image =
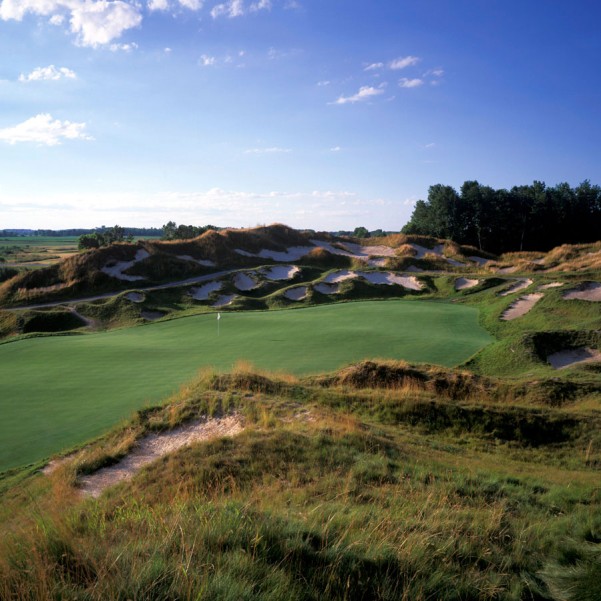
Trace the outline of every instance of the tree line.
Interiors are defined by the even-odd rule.
[[[477,181],[465,181],[458,192],[451,186],[439,184],[430,187],[427,200],[418,200],[410,219],[402,229],[402,233],[426,235],[447,239],[496,253],[527,250],[546,251],[558,245],[591,242],[601,239],[601,188],[586,180],[574,188],[565,182],[548,188],[544,182],[534,181],[532,185],[515,186],[510,189],[495,189],[481,184]]]

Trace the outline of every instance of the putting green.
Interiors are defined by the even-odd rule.
[[[0,346],[0,471],[34,462],[98,435],[143,406],[163,399],[192,377],[200,367],[210,365],[228,371],[238,359],[247,359],[260,368],[303,374],[328,371],[365,358],[394,358],[452,366],[465,360],[493,340],[478,324],[477,310],[469,307],[422,301],[367,301],[270,312],[223,313],[219,324],[214,314],[195,316],[126,329],[88,335],[43,337],[12,342]]]

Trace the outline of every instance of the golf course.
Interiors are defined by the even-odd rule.
[[[329,371],[363,358],[391,358],[453,366],[467,359],[493,339],[478,325],[477,309],[445,303],[406,301],[368,301],[281,311],[226,313],[218,323],[215,314],[183,318],[131,328],[84,335],[37,337],[0,345],[0,395],[3,417],[0,427],[0,471],[37,461],[96,436],[145,405],[159,402],[205,366],[227,371],[239,360],[250,360],[255,366],[299,375]]]

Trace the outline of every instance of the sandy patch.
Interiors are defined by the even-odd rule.
[[[482,266],[488,262],[488,259],[476,256],[468,256],[470,257],[466,257],[471,261],[476,263],[480,266]]]
[[[563,286],[565,284],[561,282],[553,282],[551,283],[545,284],[538,287],[538,290],[545,290]]]
[[[237,273],[234,279],[234,284],[237,289],[241,291],[247,291],[252,290],[258,287],[258,282],[252,277],[248,274],[244,273]]]
[[[454,259],[448,258],[443,254],[444,249],[444,245],[440,244],[431,249],[425,247],[417,244],[411,243],[413,244],[408,244],[417,252],[414,258],[418,259],[422,259],[428,254],[432,254],[447,261],[450,264],[454,266],[465,266],[465,263],[458,261]]]
[[[564,299],[569,300],[575,299],[596,302],[601,302],[601,283],[595,282],[589,282],[576,289],[567,291],[563,296]]]
[[[128,300],[135,303],[140,303],[144,301],[145,300],[145,296],[143,293],[139,292],[131,292],[127,294],[126,293],[125,298]]]
[[[308,287],[306,286],[302,286],[289,289],[284,292],[284,296],[289,300],[298,301],[305,299],[307,295]]]
[[[582,347],[580,348],[565,350],[552,354],[547,357],[547,361],[554,369],[563,369],[577,364],[601,362],[601,351],[586,347]]]
[[[544,295],[537,293],[536,293],[523,296],[510,305],[510,307],[504,311],[500,320],[507,321],[513,320],[522,316],[529,312],[533,307]]]
[[[237,254],[248,257],[254,257],[258,258],[269,259],[280,262],[293,261],[297,261],[314,249],[314,246],[299,246],[295,247],[291,247],[283,251],[277,251],[266,249],[261,250],[259,253],[252,253],[239,249],[234,249]]]
[[[393,248],[383,245],[364,246],[354,243],[346,242],[341,244],[341,246],[357,257],[367,257],[371,256],[376,257],[391,257],[396,256],[395,250]]]
[[[509,267],[500,268],[496,270],[496,273],[501,274],[510,274],[515,272],[519,268],[516,266],[507,266]]]
[[[367,262],[369,266],[374,267],[385,267],[388,261],[388,258],[384,257],[380,258],[369,258]]]
[[[136,281],[146,279],[142,276],[134,276],[122,273],[133,266],[134,264],[143,260],[151,255],[144,249],[139,249],[136,253],[134,259],[130,261],[118,261],[111,265],[107,265],[101,269],[102,272],[117,279],[125,281]]]
[[[356,272],[362,277],[372,284],[385,285],[399,285],[405,288],[413,290],[422,290],[422,284],[413,276],[403,276],[388,272]]]
[[[454,284],[455,290],[462,290],[471,288],[476,286],[480,283],[478,279],[470,279],[461,277],[456,279]]]
[[[157,320],[161,318],[165,315],[165,313],[158,311],[154,311],[144,310],[139,314],[145,319],[151,321]]]
[[[288,266],[277,266],[266,269],[265,268],[262,272],[265,278],[274,281],[288,280],[293,278],[300,270],[298,266]]]
[[[221,295],[217,300],[212,306],[215,307],[221,307],[226,306],[232,303],[237,296],[238,295],[232,294],[230,295]]]
[[[499,296],[503,297],[517,292],[526,289],[534,282],[530,279],[523,279],[517,281],[504,291],[499,293]]]
[[[424,270],[422,268],[412,265],[406,269],[407,272],[418,273],[424,272]]]
[[[338,283],[348,279],[352,279],[357,277],[357,273],[347,270],[340,270],[329,274],[324,278],[323,282],[329,284]]]
[[[220,290],[222,286],[222,282],[211,281],[197,288],[190,288],[190,294],[194,300],[208,300],[210,293]]]
[[[101,469],[93,474],[80,479],[80,488],[83,494],[87,496],[98,497],[106,488],[123,481],[130,480],[141,468],[159,458],[194,443],[218,437],[231,436],[238,434],[243,429],[241,417],[237,414],[220,418],[210,419],[178,427],[168,432],[150,435],[140,440],[133,451],[117,464]]]
[[[321,283],[314,286],[314,290],[318,291],[319,293],[328,295],[335,294],[339,292],[339,284],[333,284]]]
[[[183,260],[193,262],[198,264],[202,266],[213,267],[216,265],[214,261],[201,259],[196,259],[193,257],[189,255],[178,255],[177,258]]]

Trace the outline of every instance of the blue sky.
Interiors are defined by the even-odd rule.
[[[0,0],[0,228],[94,227],[99,225],[160,226],[166,222],[245,226],[281,221],[295,227],[334,230],[357,227],[399,229],[409,218],[415,200],[426,197],[429,185],[444,183],[457,187],[473,178],[497,188],[543,180],[550,185],[565,181],[575,186],[585,179],[601,184],[601,34],[601,5],[596,1],[518,0]]]

